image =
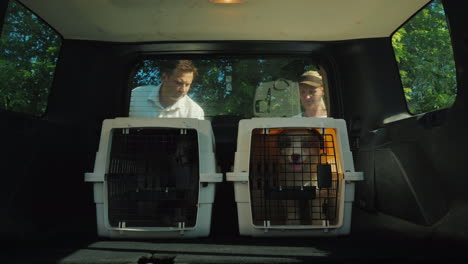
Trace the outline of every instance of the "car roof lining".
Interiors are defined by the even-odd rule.
[[[370,38],[388,37],[409,18],[427,4],[430,0],[355,0],[351,1],[331,0],[249,0],[239,5],[221,5],[211,3],[207,0],[131,0],[97,0],[93,1],[71,0],[19,0],[28,8],[34,12],[52,26],[66,39],[118,42],[194,41],[248,40],[305,41],[331,41]]]

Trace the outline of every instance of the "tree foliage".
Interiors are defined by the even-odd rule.
[[[442,4],[437,0],[428,5],[409,21],[393,35],[392,42],[399,67],[404,91],[408,104],[409,111],[414,114],[426,112],[433,110],[450,107],[454,102],[456,95],[456,72],[449,31],[446,20]]]
[[[47,106],[47,100],[52,81],[61,41],[60,37],[36,16],[15,1],[10,1],[5,18],[0,43],[0,78],[1,82],[0,91],[0,105],[2,109],[27,113],[35,115],[41,115],[45,110]]]

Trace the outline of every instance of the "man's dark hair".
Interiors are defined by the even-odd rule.
[[[168,75],[171,76],[176,70],[182,72],[193,72],[195,77],[198,73],[197,69],[191,60],[167,60],[162,62],[161,61],[160,72],[162,74],[164,73]]]

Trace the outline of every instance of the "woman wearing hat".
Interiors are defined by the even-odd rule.
[[[324,93],[323,83],[322,78],[317,71],[308,71],[301,75],[299,82],[300,99],[305,111],[294,117],[327,117],[327,111],[326,106],[323,99]]]

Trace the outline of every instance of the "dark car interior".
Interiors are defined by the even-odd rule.
[[[311,8],[310,2],[316,5],[315,17],[332,12],[328,8],[336,8],[336,19],[343,17],[342,24],[329,22],[314,34],[317,24],[310,28],[311,34],[300,35],[295,31],[288,32],[288,20],[295,22],[291,17],[285,17],[267,27],[270,18],[259,14],[257,18],[267,33],[256,36],[257,26],[246,24],[255,22],[246,13],[239,25],[222,27],[235,12],[204,1],[154,1],[151,5],[142,1],[99,1],[93,4],[76,1],[44,1],[18,0],[18,4],[35,14],[59,34],[61,43],[45,110],[40,115],[0,108],[1,175],[4,180],[1,186],[0,237],[4,244],[1,255],[10,263],[294,263],[324,262],[337,263],[368,261],[395,263],[420,263],[429,261],[462,262],[468,260],[465,252],[468,244],[468,178],[464,166],[468,156],[468,131],[465,123],[468,83],[468,29],[467,5],[465,1],[442,0],[451,39],[456,72],[456,91],[454,103],[448,107],[415,114],[410,112],[406,103],[401,76],[392,43],[392,33],[430,2],[426,1],[405,5],[399,10],[388,9],[388,4],[360,1],[370,6],[366,11],[379,13],[369,22],[362,13],[362,20],[349,22],[346,14],[354,12],[345,4],[322,1],[284,1],[303,8]],[[257,238],[240,236],[233,183],[226,180],[217,184],[209,237],[193,239],[114,239],[99,237],[96,231],[96,212],[91,184],[84,181],[84,174],[93,170],[103,120],[128,116],[129,98],[136,65],[146,58],[165,58],[214,59],[222,56],[232,58],[252,58],[303,57],[311,60],[327,73],[330,110],[330,117],[345,120],[356,171],[364,172],[364,180],[356,184],[350,235],[335,237],[315,237]],[[239,120],[253,117],[227,113],[209,116],[215,139],[217,167],[224,176],[234,165]],[[201,24],[198,31],[188,35],[184,29],[189,19],[170,20],[178,11],[198,14],[207,4],[218,15],[213,18],[227,17],[217,28]],[[400,18],[391,22],[386,30],[374,35],[359,34],[359,30],[371,24],[378,31],[387,12],[400,14]],[[139,13],[153,15],[151,22],[141,15],[142,19],[126,24],[125,19],[137,18]],[[5,17],[10,0],[0,3],[0,13]],[[157,29],[157,23],[174,25],[166,31]],[[244,5],[259,8],[252,0],[247,0]],[[347,30],[340,26],[351,24],[356,28]],[[2,67],[2,75],[14,76]],[[117,16],[137,12],[128,18]],[[116,9],[106,9],[106,3]]]

